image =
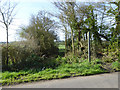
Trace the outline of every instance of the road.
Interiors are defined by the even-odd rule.
[[[22,84],[10,86],[5,86],[1,88],[118,88],[118,72],[114,72],[116,73],[99,74],[99,75],[83,76],[75,77],[64,79],[59,79],[46,81],[42,81],[29,83]]]

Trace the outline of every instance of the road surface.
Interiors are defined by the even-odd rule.
[[[29,83],[22,84],[10,86],[5,86],[1,88],[118,88],[118,72],[114,72],[116,73],[99,74],[99,75],[83,76],[75,77],[64,79],[59,79],[46,81],[42,81]]]

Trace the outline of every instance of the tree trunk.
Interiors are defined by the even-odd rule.
[[[65,26],[65,57],[67,53],[67,28]]]
[[[8,65],[9,58],[8,53],[9,52],[8,47],[9,47],[8,44],[8,26],[6,26],[6,30],[7,36],[7,59],[6,64]]]
[[[71,34],[72,46],[72,50],[73,56],[75,52],[74,48],[74,44],[73,33],[73,29],[71,27]]]
[[[66,57],[67,49],[67,37],[65,33],[65,55]]]
[[[81,34],[80,36],[81,32],[79,29],[78,36],[78,52],[80,48],[80,40]]]
[[[79,34],[78,39],[80,42],[81,36],[81,31],[79,29],[79,33],[78,31]]]
[[[86,41],[87,39],[87,31],[86,33]]]
[[[120,30],[120,0],[118,3],[118,16],[116,30],[117,28],[117,33],[119,36]]]

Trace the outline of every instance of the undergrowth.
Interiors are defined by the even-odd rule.
[[[90,63],[86,60],[83,61],[78,63],[75,62],[71,63],[66,63],[64,62],[65,60],[64,61],[65,57],[63,60],[64,63],[62,63],[57,67],[53,69],[54,68],[50,68],[42,69],[42,70],[38,68],[38,69],[23,70],[16,72],[10,72],[8,71],[2,72],[2,80],[0,80],[0,84],[1,82],[3,86],[4,85],[16,84],[20,83],[29,82],[42,80],[46,80],[57,79],[71,77],[79,76],[83,76],[97,74],[107,72],[107,71],[103,69],[101,64],[100,61],[101,60],[96,59],[98,60],[93,61]],[[57,58],[59,60],[60,58],[61,57]]]

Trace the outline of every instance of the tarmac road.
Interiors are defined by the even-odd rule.
[[[118,88],[118,72],[114,72],[116,73],[110,73],[95,75],[87,76],[83,76],[75,77],[64,79],[59,79],[46,81],[42,81],[29,83],[21,84],[10,86],[5,86],[1,88]]]

